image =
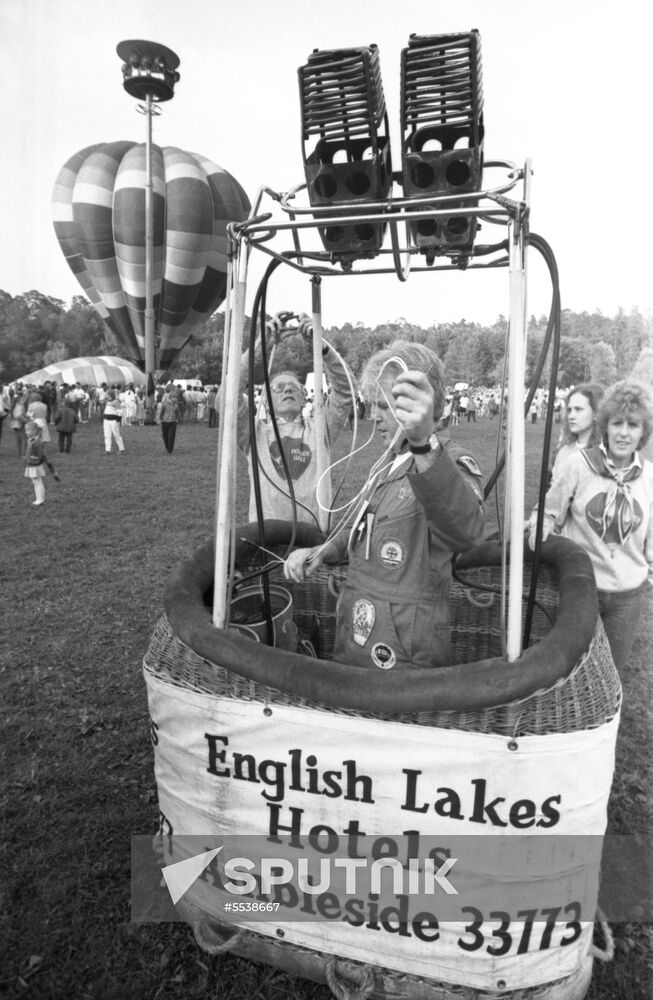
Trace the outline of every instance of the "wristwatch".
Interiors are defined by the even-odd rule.
[[[436,451],[439,446],[439,442],[436,438],[435,442],[430,438],[424,445],[415,445],[408,441],[408,449],[412,454],[419,455],[427,454],[433,451]]]

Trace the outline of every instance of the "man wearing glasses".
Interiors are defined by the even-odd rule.
[[[256,421],[256,443],[260,473],[260,483],[263,513],[266,519],[293,520],[293,507],[285,466],[290,476],[295,502],[296,518],[298,522],[318,523],[316,448],[317,430],[315,419],[305,411],[305,391],[297,375],[290,371],[275,373],[270,379],[272,402],[283,449],[284,462],[271,420],[262,418],[260,407]],[[331,447],[345,425],[352,403],[349,378],[344,363],[329,345],[325,345],[322,351],[324,366],[331,389],[325,404],[325,430],[327,462]],[[252,481],[252,459],[247,397],[241,393],[238,411],[238,444],[248,458],[251,485]],[[311,319],[305,314],[300,314],[297,332],[310,342],[312,338]],[[330,477],[326,475],[320,487],[320,503],[328,508],[332,498]],[[247,350],[241,358],[241,387],[244,391],[248,376],[249,354]],[[279,337],[284,326],[283,318],[289,314],[280,313],[273,319],[271,334]],[[250,488],[249,521],[257,520],[254,490]],[[257,337],[255,348],[256,362],[260,357],[260,341]]]

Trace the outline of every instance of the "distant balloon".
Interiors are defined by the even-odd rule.
[[[53,363],[41,369],[22,376],[17,380],[29,385],[40,386],[49,381],[59,385],[64,384],[73,385],[78,382],[82,385],[99,386],[126,385],[133,384],[138,387],[146,385],[147,379],[141,369],[128,360],[112,356],[94,356],[75,358]]]
[[[92,304],[123,347],[125,354],[144,370],[145,250],[145,198],[146,144],[118,141],[90,146],[73,155],[60,170],[53,192],[54,229],[67,262]],[[227,172],[203,156],[175,148],[152,145],[153,217],[153,288],[155,323],[156,369],[167,371],[198,325],[218,308],[226,296],[228,238],[226,231],[227,223],[246,219],[251,205],[241,185]]]

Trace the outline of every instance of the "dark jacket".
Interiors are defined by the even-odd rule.
[[[28,466],[38,466],[47,463],[47,454],[41,440],[30,440],[28,443],[28,447],[26,455]]]
[[[343,559],[349,547],[349,570],[338,604],[334,661],[385,669],[435,666],[450,663],[449,600],[452,553],[469,549],[482,540],[484,523],[479,469],[469,454],[457,455],[441,445],[432,467],[418,474],[409,454],[369,485],[360,529],[342,533],[336,544]]]
[[[64,433],[73,433],[76,431],[75,420],[75,411],[67,405],[64,405],[59,412],[54,422],[59,432]]]

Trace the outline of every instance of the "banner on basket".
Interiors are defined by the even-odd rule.
[[[598,862],[614,763],[617,720],[589,731],[517,739],[361,718],[333,712],[216,697],[175,687],[146,672],[163,839],[167,846],[167,867],[213,851],[213,857],[186,897],[202,914],[247,926],[254,921],[258,933],[284,936],[285,941],[366,962],[380,963],[396,970],[482,988],[500,980],[509,988],[523,988],[572,974],[587,953],[598,890]],[[240,882],[219,867],[236,859],[247,862],[238,869]],[[319,886],[321,872],[327,880],[323,892],[304,891],[308,885]],[[269,873],[280,881],[262,884],[269,858]],[[385,882],[372,881],[383,866]],[[261,906],[278,902],[277,910]]]

